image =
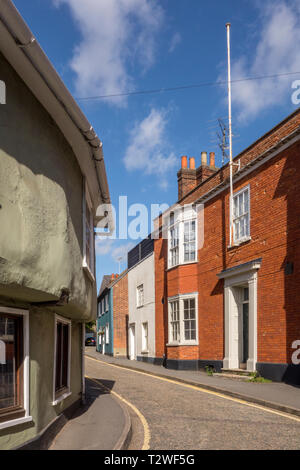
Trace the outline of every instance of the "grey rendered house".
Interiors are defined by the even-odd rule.
[[[0,104],[0,379],[0,449],[12,449],[36,442],[66,414],[79,405],[84,394],[84,370],[83,353],[86,322],[96,319],[97,299],[95,267],[94,228],[97,222],[96,211],[99,205],[110,201],[101,143],[91,126],[62,82],[31,32],[10,0],[0,0],[0,81],[5,84],[6,104]]]
[[[156,364],[155,351],[155,270],[154,247],[154,240],[148,237],[135,246],[128,254],[128,308],[129,312],[128,329],[128,338],[129,358],[132,360],[137,360]]]

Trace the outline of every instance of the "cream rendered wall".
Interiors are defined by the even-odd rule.
[[[30,414],[33,418],[32,422],[10,427],[0,430],[0,450],[9,450],[21,446],[34,438],[41,432],[67,408],[81,399],[82,388],[81,379],[82,362],[81,362],[82,328],[81,324],[73,321],[71,325],[71,337],[70,390],[72,392],[70,396],[55,406],[52,405],[53,398],[54,340],[55,327],[54,326],[55,313],[53,311],[34,308],[29,310],[29,339],[30,373],[29,379],[30,387]]]
[[[47,112],[36,99],[6,60],[0,55],[0,79],[6,83],[6,104],[0,106],[0,290],[0,296],[26,302],[53,300],[61,295],[61,288],[68,288],[71,292],[69,305],[59,309],[61,313],[78,320],[90,321],[96,317],[96,284],[90,281],[82,268],[83,248],[83,227],[82,217],[83,195],[83,176],[72,149],[57,126]]]
[[[155,292],[154,269],[154,253],[153,253],[138,264],[128,271],[128,286],[129,308],[129,325],[135,322],[135,332],[136,356],[147,358],[155,358]],[[148,353],[146,354],[142,353],[142,323],[148,322]],[[144,285],[144,306],[140,307],[137,307],[137,286],[142,284]]]
[[[0,79],[6,83],[6,104],[0,107],[0,305],[29,310],[30,410],[32,422],[0,430],[0,449],[10,449],[21,445],[34,438],[41,432],[64,410],[81,398],[82,385],[81,380],[82,358],[82,323],[96,318],[96,283],[89,279],[83,269],[83,197],[84,179],[73,150],[55,123],[6,60],[0,55]],[[71,395],[55,406],[52,405],[53,395],[54,323],[55,312],[72,320],[71,373]],[[59,307],[36,307],[32,303],[57,300],[63,288],[68,288],[70,292],[69,304]]]

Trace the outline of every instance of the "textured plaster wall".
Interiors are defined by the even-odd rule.
[[[154,267],[154,252],[151,255],[131,269],[128,273],[128,288],[129,310],[129,324],[135,323],[135,330],[136,352],[136,356],[155,357],[155,290]],[[146,322],[148,323],[148,353],[142,353],[142,323]],[[142,284],[144,287],[144,305],[141,307],[137,307],[137,287]]]
[[[83,240],[82,213],[83,178],[73,151],[56,125],[4,58],[0,54],[0,79],[6,83],[7,91],[7,104],[0,107],[0,295],[27,302],[51,300],[59,296],[62,288],[71,289],[70,305],[64,308],[64,313],[74,319],[89,321],[96,316],[96,287],[86,276],[82,268]]]
[[[66,399],[55,406],[52,405],[53,397],[53,390],[54,326],[55,313],[51,311],[36,309],[31,309],[30,315],[30,414],[33,418],[33,422],[0,430],[0,450],[13,449],[32,439],[39,433],[65,409],[81,398],[81,371],[82,367],[81,360],[81,334],[82,328],[80,323],[72,322],[71,330],[72,334],[71,345],[71,371],[70,386],[72,394]]]

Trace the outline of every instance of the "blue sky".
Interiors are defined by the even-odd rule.
[[[67,86],[76,98],[173,87],[227,79],[226,45],[226,22],[231,22],[232,60],[233,79],[300,71],[300,9],[297,0],[280,0],[260,2],[253,0],[217,0],[210,2],[195,0],[182,1],[176,0],[13,0],[17,7]],[[216,151],[217,164],[221,164],[221,156],[216,142],[217,118],[227,116],[226,88],[220,85],[159,93],[78,102],[102,140],[112,202],[118,208],[119,195],[128,196],[128,204],[141,203],[150,208],[151,204],[174,203],[177,198],[177,180],[176,173],[179,168],[181,155],[195,156],[199,166],[201,151]],[[233,84],[233,151],[235,155],[297,108],[291,99],[293,81],[300,78],[300,74],[273,79],[241,82]],[[99,285],[104,274],[118,271],[118,258],[123,255],[122,270],[126,267],[125,252],[139,240],[109,240],[97,245],[97,280]]]

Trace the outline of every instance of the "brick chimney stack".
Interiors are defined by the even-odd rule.
[[[198,185],[215,173],[218,170],[215,166],[215,154],[214,152],[210,152],[209,157],[209,163],[207,157],[207,152],[201,152],[201,166],[197,168],[197,185]]]
[[[197,169],[194,156],[189,158],[189,168],[188,165],[188,160],[187,156],[181,156],[181,169],[177,172],[178,184],[178,200],[181,200],[187,193],[191,191],[217,171],[219,169],[215,165],[215,152],[210,152],[208,162],[208,157],[207,152],[201,152],[201,164]]]
[[[196,177],[195,160],[192,156],[190,159],[190,167],[188,167],[188,160],[186,156],[181,157],[181,169],[177,172],[178,184],[178,200],[182,199],[183,196],[196,187],[197,179]]]
[[[210,152],[210,167],[214,167],[215,169],[215,154],[214,152]]]

